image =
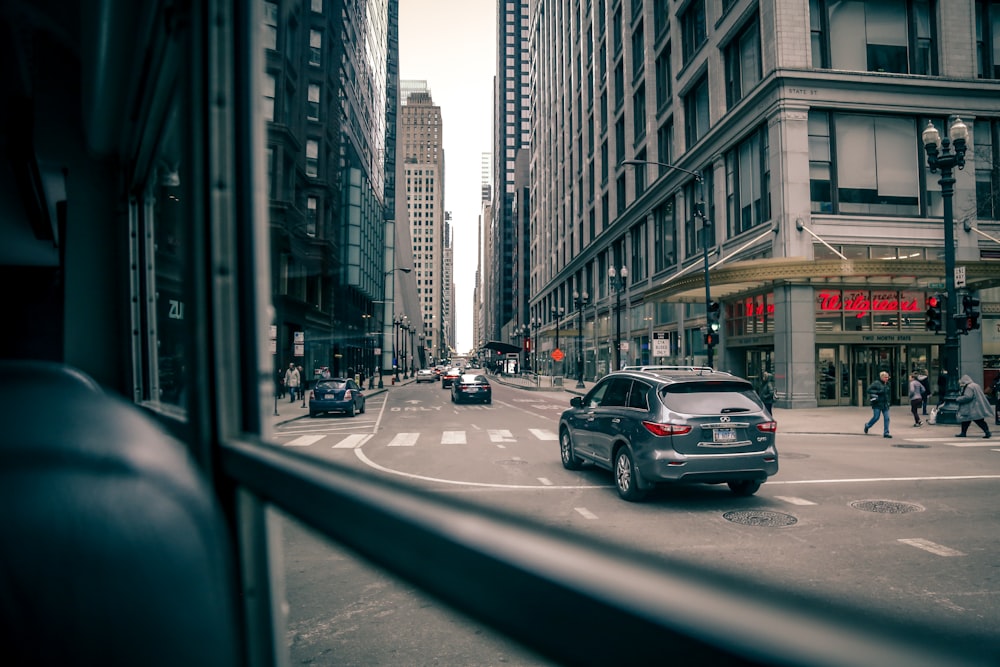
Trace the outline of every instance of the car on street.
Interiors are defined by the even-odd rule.
[[[566,469],[577,470],[587,463],[612,471],[618,494],[627,501],[640,501],[654,486],[664,483],[725,483],[736,495],[752,496],[766,479],[778,472],[777,426],[748,380],[706,367],[653,366],[613,372],[603,378],[585,395],[571,398],[571,407],[561,414],[558,430],[561,462]]]
[[[451,387],[453,383],[461,374],[460,368],[452,367],[443,374],[441,376],[441,380],[442,388],[447,388]]]
[[[325,412],[342,412],[353,418],[358,413],[364,413],[366,397],[362,388],[351,378],[337,377],[317,380],[309,395],[309,416],[314,417]]]
[[[464,373],[454,380],[451,386],[451,399],[453,403],[459,403],[465,401],[474,401],[488,404],[492,404],[492,388],[487,378],[483,375],[476,373]]]
[[[429,382],[433,383],[437,381],[438,377],[434,371],[430,369],[419,369],[415,375],[415,379],[417,383],[424,382]]]

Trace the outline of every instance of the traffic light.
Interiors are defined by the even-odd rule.
[[[709,332],[715,335],[715,342],[718,342],[718,334],[720,327],[720,304],[716,301],[709,301],[707,308],[707,327]]]
[[[706,347],[713,347],[719,344],[719,337],[718,333],[714,332],[706,332],[704,335],[704,340]]]
[[[927,330],[939,333],[941,329],[942,320],[941,319],[942,313],[941,309],[942,301],[941,295],[933,295],[928,298],[926,304],[926,317],[925,326]]]
[[[980,300],[969,295],[963,296],[963,307],[966,323],[966,331],[971,330],[979,329],[980,325],[979,320],[981,315],[979,310]]]

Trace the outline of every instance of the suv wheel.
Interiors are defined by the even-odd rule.
[[[746,497],[754,495],[759,489],[761,484],[759,481],[747,480],[742,480],[738,481],[732,481],[728,482],[728,486],[733,493],[738,496]]]
[[[562,464],[565,469],[572,470],[578,470],[582,467],[583,461],[575,456],[571,437],[568,430],[564,428],[560,433],[560,452]]]
[[[621,498],[627,501],[633,502],[641,500],[645,495],[645,491],[639,488],[638,481],[639,474],[628,448],[623,446],[618,451],[615,457],[614,474],[617,491]]]

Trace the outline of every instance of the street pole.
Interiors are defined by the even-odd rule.
[[[711,327],[711,313],[712,304],[710,284],[709,255],[708,249],[709,243],[708,233],[710,224],[704,214],[703,206],[703,202],[699,202],[696,206],[696,214],[702,221],[702,225],[704,273],[706,315],[706,338],[708,341],[706,346],[707,362],[707,367],[714,367],[713,363],[715,340],[715,333]]]
[[[559,350],[560,320],[561,315],[565,312],[563,307],[552,307],[551,312],[556,318],[555,341],[555,350]],[[552,375],[556,376],[555,367],[555,363],[559,363],[553,357],[553,371]]]
[[[936,423],[957,424],[958,364],[960,348],[956,319],[957,299],[955,280],[955,261],[953,199],[955,181],[953,168],[964,169],[968,128],[957,116],[948,129],[948,136],[943,139],[930,121],[921,135],[927,156],[927,164],[931,174],[940,171],[941,177],[938,182],[941,187],[943,210],[945,265],[945,276],[947,295],[947,311],[945,321],[944,368],[947,374],[946,390],[936,418]]]
[[[628,271],[627,267],[623,266],[617,270],[613,267],[609,268],[608,273],[612,286],[616,290],[615,323],[615,328],[614,364],[613,372],[621,369],[621,295],[625,288],[627,283]]]
[[[579,325],[577,335],[577,383],[576,388],[585,388],[583,377],[583,352],[582,348],[583,312],[584,307],[589,300],[589,296],[586,292],[580,293],[574,292],[574,299],[578,312]]]

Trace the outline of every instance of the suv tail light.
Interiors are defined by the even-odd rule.
[[[757,424],[756,428],[763,432],[775,433],[777,429],[777,423],[774,421],[770,421]]]
[[[656,423],[644,421],[641,423],[652,434],[659,437],[675,435],[682,435],[690,432],[693,428],[689,425],[681,425],[665,423]]]

